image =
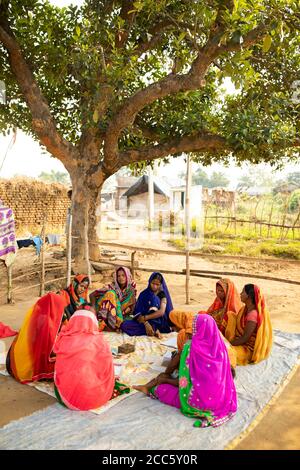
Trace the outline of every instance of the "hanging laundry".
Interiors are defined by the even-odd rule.
[[[14,261],[16,256],[17,249],[16,248],[15,225],[14,217],[12,209],[4,205],[0,199],[0,259],[4,261],[7,267],[11,265]]]
[[[60,243],[60,241],[61,235],[55,234],[49,234],[47,235],[48,243],[51,245],[59,245]]]

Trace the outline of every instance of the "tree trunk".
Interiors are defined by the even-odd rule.
[[[82,173],[71,175],[72,181],[72,239],[72,257],[74,260],[74,269],[76,272],[89,273],[89,260],[86,259],[86,250],[85,246],[86,234],[85,230],[87,230],[89,245],[89,258],[93,260],[98,260],[100,253],[99,248],[96,243],[98,239],[97,232],[97,225],[99,217],[96,214],[101,188],[91,188],[91,184],[84,178],[82,178]]]
[[[94,190],[90,198],[90,201],[88,213],[88,229],[89,249],[90,259],[98,262],[100,255],[100,249],[98,245],[94,243],[98,241],[100,232],[100,215],[97,215],[97,210],[100,206],[100,198],[101,188],[97,189],[99,190]]]

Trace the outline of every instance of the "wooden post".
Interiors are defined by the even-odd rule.
[[[137,251],[133,251],[131,254],[131,270],[133,280],[135,276],[135,258],[134,260],[136,252]]]
[[[42,231],[41,236],[42,240],[41,253],[41,271],[40,290],[40,296],[43,296],[45,292],[45,228],[46,218],[46,214],[44,214],[43,221]]]
[[[191,178],[191,164],[190,157],[188,154],[187,159],[186,184],[185,212],[186,232],[186,304],[190,304],[190,291],[189,287],[190,277],[190,264],[189,260],[190,250],[190,200]]]
[[[72,208],[71,208],[69,213],[67,231],[67,242],[66,246],[67,256],[67,285],[68,287],[71,283],[71,279],[72,259]]]
[[[149,226],[150,230],[151,230],[153,222],[154,222],[154,191],[153,176],[153,172],[151,166],[149,166],[148,171],[148,212]]]
[[[8,268],[7,266],[7,278],[8,282],[7,297],[7,303],[9,304],[13,303],[12,292],[12,266],[11,264]]]
[[[263,219],[263,215],[266,201],[264,198],[263,203],[263,204],[260,217],[260,236],[262,236],[262,232],[263,224],[262,224],[264,220]]]
[[[270,238],[271,232],[271,228],[272,216],[274,204],[274,201],[272,201],[272,204],[269,216],[268,230],[267,237]]]

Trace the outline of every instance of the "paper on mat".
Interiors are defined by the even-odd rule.
[[[175,337],[173,337],[165,341],[163,341],[159,344],[166,346],[176,349],[177,349],[177,338]]]

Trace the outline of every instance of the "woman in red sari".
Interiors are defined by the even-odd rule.
[[[22,383],[26,383],[43,379],[53,379],[55,357],[53,353],[53,349],[58,333],[63,322],[69,319],[76,310],[87,302],[87,296],[89,281],[87,275],[77,275],[70,286],[66,289],[62,290],[57,293],[51,292],[43,296],[31,307],[27,313],[23,324],[18,335],[13,342],[8,352],[6,363],[7,370],[16,380]]]

